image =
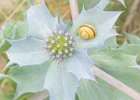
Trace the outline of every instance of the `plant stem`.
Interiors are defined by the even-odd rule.
[[[140,100],[140,94],[129,87],[123,83],[116,79],[110,75],[106,73],[100,69],[95,66],[94,66],[92,70],[93,70],[94,74],[98,77],[102,79],[113,86],[120,90],[131,97],[135,100]]]
[[[69,0],[70,2],[70,7],[72,15],[72,20],[75,21],[79,15],[79,12],[77,4],[78,6],[77,1],[78,0]]]
[[[31,100],[45,100],[45,97],[46,99],[49,95],[48,91],[43,91],[39,93],[28,99]]]

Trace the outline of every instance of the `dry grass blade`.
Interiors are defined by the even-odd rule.
[[[78,5],[77,7],[78,3],[77,5],[77,0],[70,0],[70,7],[72,15],[73,22],[75,20],[76,20],[79,14]]]
[[[132,22],[134,17],[135,17],[136,13],[136,11],[140,3],[140,0],[134,0],[129,12],[129,15],[128,15],[124,24],[122,28],[122,31],[123,33]]]
[[[0,12],[4,18],[5,19],[9,18],[8,17],[0,8]]]
[[[14,11],[9,17],[8,15],[8,17],[5,22],[6,22],[12,18],[21,8],[26,1],[27,0],[23,0],[20,4]]]
[[[3,55],[0,55],[0,73],[2,71],[7,62],[7,60],[5,56],[5,54],[1,54]]]

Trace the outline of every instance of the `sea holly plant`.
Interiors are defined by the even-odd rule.
[[[25,26],[27,26],[25,21],[13,21],[15,20],[11,21],[13,20],[9,21],[5,24],[0,32],[0,54],[4,53],[10,46],[10,45],[7,40],[8,39],[14,39],[14,40],[22,38],[26,35],[27,31],[26,33],[27,29],[27,27]]]
[[[117,35],[113,28],[114,24],[121,13],[117,11],[103,11],[103,2],[101,1],[98,5],[93,8],[89,10],[83,10],[77,19],[73,24],[71,28],[68,28],[66,24],[62,20],[61,18],[57,17],[52,17],[43,0],[40,4],[32,6],[27,11],[28,34],[25,38],[18,40],[8,40],[12,47],[6,52],[9,58],[9,62],[6,67],[16,64],[19,66],[14,69],[14,71],[10,77],[17,83],[17,92],[14,98],[17,98],[22,95],[26,93],[36,93],[45,90],[47,90],[49,94],[50,100],[75,100],[78,89],[80,85],[79,84],[80,80],[87,79],[96,82],[94,76],[90,70],[94,63],[87,53],[88,48],[94,48],[103,47],[104,41],[113,36]],[[91,37],[87,32],[94,31],[94,36],[89,39],[84,39],[81,37]],[[85,35],[80,36],[78,32],[81,27],[85,29],[81,33]]]

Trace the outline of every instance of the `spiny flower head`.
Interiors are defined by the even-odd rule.
[[[55,32],[53,32],[49,37],[48,35],[48,39],[46,41],[46,48],[50,56],[55,59],[62,60],[67,57],[71,57],[74,53],[74,47],[75,41],[74,36],[72,36],[68,33],[64,33],[64,31],[60,30]]]

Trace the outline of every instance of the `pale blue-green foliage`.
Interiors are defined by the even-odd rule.
[[[80,52],[81,50],[77,50],[74,56],[69,59],[65,61],[60,63],[60,64],[55,61],[49,61],[51,62],[50,66],[45,64],[44,66],[46,69],[49,68],[47,71],[43,70],[46,74],[46,75],[43,82],[42,80],[43,86],[41,87],[43,88],[38,88],[37,84],[33,84],[34,80],[30,80],[36,78],[36,76],[32,74],[34,71],[32,73],[32,68],[30,74],[29,72],[30,81],[25,78],[17,78],[22,75],[24,75],[21,77],[28,74],[24,74],[18,71],[20,71],[21,70],[17,70],[12,78],[12,79],[16,81],[17,85],[17,97],[27,92],[38,92],[42,89],[46,89],[49,91],[50,97],[51,100],[55,99],[56,100],[64,100],[69,97],[69,100],[74,100],[76,92],[79,86],[77,81],[83,78],[87,78],[92,79],[92,75],[87,75],[90,74],[90,67],[91,69],[93,63],[89,61],[88,55],[87,55],[85,50],[83,50],[85,52]],[[9,41],[12,46],[7,52],[7,54],[10,60],[9,64],[15,63],[19,64],[21,68],[19,69],[24,69],[28,68],[30,72],[29,67],[35,68],[35,66],[39,66],[36,68],[42,69],[43,65],[39,65],[46,61],[48,61],[48,55],[45,49],[44,50],[45,43],[45,39],[49,36],[51,32],[55,31],[58,28],[60,28],[64,26],[62,22],[58,23],[58,19],[51,16],[47,8],[44,3],[43,1],[40,5],[32,6],[27,12],[27,20],[29,28],[29,35],[26,39],[16,40],[9,40]],[[23,81],[26,81],[27,84],[22,88],[23,84],[24,85]],[[41,77],[43,72],[39,71],[38,76],[40,75],[41,75]],[[75,65],[73,61],[76,61],[77,67]],[[28,89],[30,88],[27,86],[32,86],[32,89]],[[22,71],[22,72],[26,73],[27,71],[26,72]],[[21,74],[21,75],[17,75],[17,74]],[[34,82],[37,83],[39,82]]]
[[[0,75],[0,80],[7,77],[7,75],[1,74]]]
[[[6,42],[6,39],[5,41],[4,36],[2,32],[0,32],[0,54],[7,50],[9,46],[10,46],[8,42]]]
[[[54,17],[52,17],[50,13],[49,12],[49,11],[44,3],[43,2],[40,4],[35,6],[31,6],[27,12],[27,20],[29,32],[29,35],[35,37],[33,38],[42,39],[46,39],[49,34],[53,31],[57,29],[58,19]]]
[[[11,48],[6,52],[8,52],[8,56],[10,60],[11,61],[7,64],[9,65],[17,62],[20,66],[31,65],[40,64],[44,62],[49,58],[47,54],[46,56],[46,51],[41,49],[44,49],[44,43],[43,41],[32,38],[25,38],[27,39],[15,40],[9,40],[10,44],[13,45],[12,48]]]
[[[105,8],[101,5],[104,5],[104,2],[101,1],[95,8],[85,11],[87,10],[83,9],[81,13],[78,17],[76,21],[74,21],[73,25],[70,31],[71,34],[76,34],[76,35],[78,34],[78,30],[77,30],[81,25],[86,24],[90,24],[94,26],[96,30],[96,37],[93,39],[88,41],[82,40],[80,39],[78,42],[78,47],[84,48],[97,47],[103,46],[105,40],[109,38],[110,37],[117,35],[115,31],[113,30],[115,29],[112,29],[116,21],[121,13],[121,11],[103,11],[104,9]]]
[[[46,63],[40,65],[24,66],[14,70],[16,70],[12,76],[12,78],[17,84],[17,97],[25,93],[35,93],[40,91],[44,89],[48,89],[50,93],[50,98],[58,98],[54,100],[62,100],[69,97],[70,100],[73,100],[75,97],[75,93],[78,87],[79,87],[78,80],[75,76],[76,76],[80,79],[79,80],[82,78],[87,78],[92,79],[87,73],[89,72],[88,68],[90,68],[92,63],[85,61],[84,57],[85,58],[89,59],[85,56],[82,56],[82,52],[81,54],[77,54],[76,56],[74,60],[78,63],[74,64],[73,58],[68,61],[65,61],[65,63],[69,62],[68,63],[67,65],[62,63],[53,62],[51,65],[47,64],[53,61],[48,61],[48,63]],[[76,61],[75,59],[77,59],[81,57],[81,61]],[[67,68],[67,66],[68,64],[69,68]],[[71,71],[71,73],[67,72],[70,71]],[[63,70],[66,68],[67,70]],[[73,69],[76,68],[76,70]],[[72,74],[73,72],[74,74],[74,75]],[[82,64],[81,62],[82,60]],[[84,69],[85,67],[86,69]],[[86,66],[83,66],[84,65]],[[68,77],[65,77],[66,76]],[[30,78],[27,78],[28,77]]]
[[[130,43],[127,43],[127,45],[124,46],[125,45],[119,46],[117,43],[115,37],[108,39],[106,42],[105,48],[96,49],[91,49],[89,50],[89,54],[93,59],[95,63],[96,66],[100,68],[107,73],[111,75],[124,83],[135,90],[139,92],[140,92],[139,83],[140,85],[140,65],[137,64],[136,59],[137,55],[139,54],[140,48],[137,47],[135,48],[131,45],[136,45],[136,43],[138,47],[139,44],[137,44],[140,38],[139,38],[135,36],[127,34],[127,35],[128,39]],[[134,100],[128,96],[120,91],[109,85],[101,79],[97,78],[97,83],[94,83],[90,81],[83,81],[81,85],[82,85],[79,92],[78,93],[79,96],[81,96],[80,100],[86,100],[87,97],[88,99],[89,100],[93,100],[93,94],[95,98],[95,100],[110,100],[108,99],[115,100],[121,99],[126,100]],[[128,37],[128,36],[132,36],[132,38],[130,37]],[[98,96],[99,94],[103,96]],[[137,52],[135,49],[137,48]],[[110,44],[115,44],[113,45]],[[114,46],[115,45],[116,45],[116,47]],[[96,89],[97,91],[94,90]],[[126,42],[124,43],[126,44]],[[119,47],[118,49],[118,45]],[[134,49],[134,53],[133,51]],[[123,47],[123,50],[122,48]]]
[[[122,52],[127,54],[130,55],[136,56],[137,58],[138,63],[140,63],[140,45],[138,44],[132,44],[134,43],[130,44],[125,42],[120,48],[119,50]]]
[[[104,2],[103,8],[107,7],[105,6],[109,4],[109,2],[114,1],[112,0],[103,0],[103,4]],[[117,0],[122,4],[125,8],[125,4],[124,0]]]
[[[63,69],[61,69],[66,67],[68,66],[64,66],[63,63],[62,63],[55,62],[50,65],[52,66],[49,66],[48,71],[46,75],[45,81],[44,84],[44,88],[45,88],[49,91],[50,99],[51,100],[73,100],[75,99],[75,95],[77,91],[77,89],[79,86],[79,84],[77,78],[71,73],[70,73],[67,71]]]
[[[96,78],[97,82],[95,82],[88,80],[83,80],[80,82],[80,86],[79,90],[77,94],[79,98],[78,100],[133,100],[133,99],[118,89],[114,87],[106,82],[99,78]]]
[[[92,48],[102,47],[105,41],[109,38],[117,35],[113,27],[115,23],[121,12],[109,11],[105,12],[103,7],[104,3],[100,2],[96,7],[89,10],[83,10],[76,21],[74,22],[72,28],[68,30],[70,30],[70,34],[76,36],[76,44],[75,48],[76,48],[75,54],[71,57],[67,59],[63,60],[63,62],[57,62],[56,60],[52,60],[48,54],[47,50],[43,47],[46,45],[45,41],[50,34],[58,29],[66,29],[65,24],[60,19],[58,22],[58,17],[52,17],[43,0],[40,4],[31,7],[27,12],[27,16],[28,32],[27,37],[19,40],[8,40],[12,47],[6,52],[10,60],[7,66],[10,64],[16,63],[20,66],[17,68],[15,68],[15,72],[10,76],[17,84],[17,93],[15,98],[17,98],[23,94],[28,93],[35,93],[39,92],[43,90],[48,90],[50,98],[50,100],[75,100],[75,96],[79,86],[79,81],[83,79],[96,80],[90,70],[92,67],[94,60],[96,63],[96,59],[91,60],[87,53],[87,50],[89,47]],[[82,40],[79,36],[77,31],[82,24],[90,24],[94,26],[96,30],[96,37],[91,40]],[[112,66],[116,59],[108,64]],[[126,62],[130,60],[129,58],[127,61],[126,57],[122,57]],[[128,64],[137,66],[132,62]],[[93,59],[94,53],[90,54]],[[82,96],[78,93],[79,99]],[[109,56],[107,60],[110,60]],[[89,84],[89,88],[93,88],[90,86]],[[101,55],[101,60],[103,59]],[[109,52],[105,53],[106,54]],[[95,82],[97,81],[92,81]]]
[[[105,41],[104,45],[107,47],[111,47],[116,48],[118,45],[119,47],[119,45],[116,40],[116,36],[112,37]]]
[[[4,25],[4,26],[0,33],[0,53],[2,53],[6,51],[10,46],[10,45],[7,40],[8,39],[19,39],[24,37],[27,33],[27,27],[26,22],[22,21],[17,21],[19,22],[15,21],[10,21],[5,24],[7,25]]]
[[[27,25],[25,21],[14,21],[10,20],[12,21],[8,21],[4,27],[4,29],[2,31],[4,35],[5,38],[8,39],[15,39],[13,40],[18,39],[25,37],[27,33],[28,29],[27,30]]]
[[[24,67],[18,68],[17,66],[14,70],[16,71],[12,74],[11,78],[17,83],[17,93],[15,98],[17,98],[21,95],[25,93],[36,93],[43,90],[45,77],[46,77],[47,69],[50,64],[49,62],[50,61],[46,62],[40,65],[32,65]]]
[[[67,71],[72,72],[76,77],[77,75],[77,77],[79,80],[84,78],[87,79],[94,80],[93,76],[91,75],[93,74],[91,74],[89,69],[91,69],[91,67],[93,64],[93,62],[90,58],[85,50],[80,50],[82,51],[77,52],[74,57],[72,57],[66,60],[64,63],[67,68]]]
[[[138,44],[138,46],[140,42],[140,38],[137,36],[129,34],[125,34],[129,43],[134,44]]]
[[[122,52],[126,53],[127,54],[137,56],[137,61],[139,65],[140,63],[140,38],[134,35],[128,34],[126,34],[127,40],[129,42],[126,42],[121,46],[119,50]]]

